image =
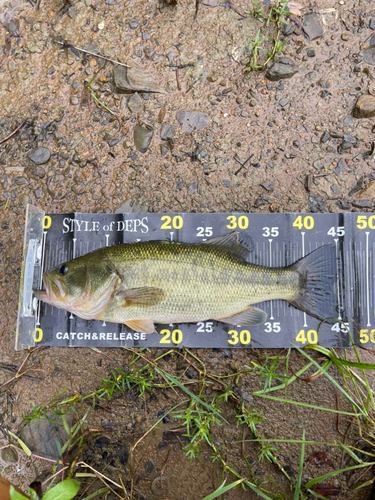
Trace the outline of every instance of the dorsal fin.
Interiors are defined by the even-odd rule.
[[[208,245],[213,245],[223,251],[232,253],[246,260],[251,252],[253,251],[253,243],[252,239],[249,235],[245,233],[241,233],[237,231],[234,231],[223,236],[211,238],[201,244]]]

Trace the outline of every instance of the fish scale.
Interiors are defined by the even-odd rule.
[[[107,249],[112,261],[122,276],[125,287],[129,289],[147,286],[164,289],[165,294],[162,300],[145,311],[144,307],[135,306],[121,307],[121,299],[112,303],[102,318],[107,321],[124,322],[133,317],[152,319],[158,323],[181,322],[192,322],[208,319],[216,319],[228,317],[246,308],[252,304],[273,298],[294,299],[298,290],[298,275],[297,271],[271,269],[249,264],[233,254],[223,252],[207,245],[184,245],[177,243],[164,244],[149,242],[143,242],[132,245],[117,246],[114,253],[113,248]]]

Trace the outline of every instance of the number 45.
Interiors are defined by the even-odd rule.
[[[338,226],[340,227],[331,227],[327,233],[327,234],[333,236],[331,237],[336,237],[336,236],[340,237],[345,235],[345,230],[343,226]]]

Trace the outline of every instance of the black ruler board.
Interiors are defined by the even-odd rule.
[[[327,347],[344,347],[350,345],[348,328],[355,343],[363,346],[375,344],[375,310],[374,297],[375,275],[375,215],[354,213],[336,214],[303,214],[293,213],[271,214],[247,214],[239,213],[201,214],[191,213],[169,214],[140,213],[106,214],[77,213],[65,214],[48,214],[28,205],[21,283],[16,348],[21,349],[35,345],[74,347],[94,346],[99,347],[192,347],[207,348],[287,347],[319,343]],[[31,290],[41,288],[43,272],[71,259],[105,246],[151,240],[169,240],[191,243],[201,242],[213,237],[224,235],[232,231],[248,233],[253,241],[253,250],[249,255],[248,262],[270,267],[286,267],[323,245],[334,244],[337,257],[337,321],[323,324],[282,300],[267,301],[256,305],[269,314],[264,324],[249,327],[235,326],[213,321],[185,324],[156,325],[157,333],[147,335],[135,332],[124,325],[83,320],[66,311],[37,301]]]

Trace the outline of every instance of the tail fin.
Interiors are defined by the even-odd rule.
[[[292,265],[291,268],[297,271],[300,275],[300,291],[295,300],[291,302],[293,306],[320,320],[324,320],[330,318],[338,318],[338,313],[337,276],[338,264],[336,256],[336,249],[334,245],[330,244],[320,247]]]

